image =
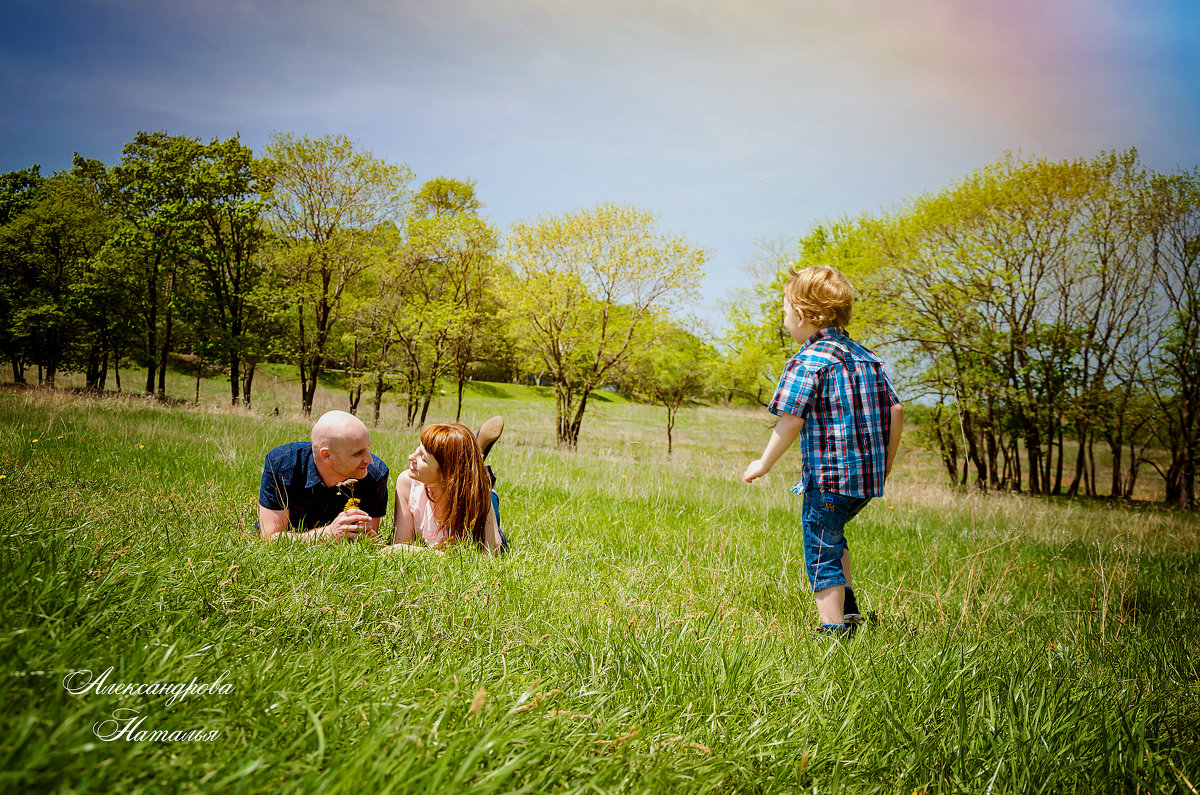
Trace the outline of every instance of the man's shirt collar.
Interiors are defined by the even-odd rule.
[[[306,488],[313,488],[324,485],[323,480],[317,468],[315,454],[310,445],[306,459],[306,479],[305,484]]]

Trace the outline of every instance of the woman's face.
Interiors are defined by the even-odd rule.
[[[410,478],[429,486],[438,486],[441,482],[441,471],[438,463],[434,456],[428,453],[423,445],[419,445],[408,457]]]

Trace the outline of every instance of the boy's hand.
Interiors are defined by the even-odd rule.
[[[769,467],[765,465],[761,458],[753,461],[748,465],[743,475],[744,482],[749,483],[764,475],[769,471]]]

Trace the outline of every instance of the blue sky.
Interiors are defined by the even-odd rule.
[[[274,130],[309,136],[342,132],[383,158],[409,164],[420,179],[443,175],[474,180],[491,219],[499,225],[612,200],[652,210],[663,226],[712,251],[702,302],[711,307],[746,279],[741,267],[756,255],[756,241],[798,236],[823,219],[878,210],[946,184],[1012,150],[1047,157],[1089,157],[1107,149],[1138,148],[1148,166],[1163,170],[1200,166],[1200,3],[1158,0],[728,0],[472,0],[289,2],[278,0],[89,1],[4,0],[0,17],[0,171],[41,163],[44,173],[69,166],[73,151],[111,163],[139,128],[209,138],[234,135],[259,152]]]

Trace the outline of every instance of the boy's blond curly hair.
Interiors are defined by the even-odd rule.
[[[785,299],[815,327],[847,326],[851,319],[855,292],[851,282],[839,271],[829,266],[817,265],[798,270],[792,269],[790,278],[784,288]]]

